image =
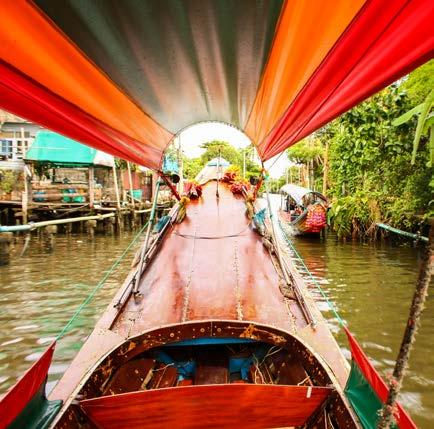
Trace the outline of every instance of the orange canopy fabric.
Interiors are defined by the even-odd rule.
[[[69,40],[32,4],[24,0],[5,0],[0,3],[0,14],[2,18],[0,29],[0,59],[18,69],[48,90],[65,99],[105,124],[125,135],[162,152],[173,136],[142,111]],[[149,166],[158,167],[161,156],[149,160]]]
[[[434,3],[430,0],[311,0],[201,0],[148,0],[144,2],[123,2],[75,0],[3,0],[0,4],[0,107],[96,148],[158,170],[165,149],[175,134],[187,126],[200,121],[217,120],[230,123],[244,130],[256,146],[263,161],[270,158],[433,56],[434,48]]]
[[[364,3],[364,0],[337,0],[333,1],[311,0],[308,8],[305,1],[289,1],[285,4],[272,49],[249,121],[245,131],[256,144],[262,142],[285,112],[287,108],[318,67]]]

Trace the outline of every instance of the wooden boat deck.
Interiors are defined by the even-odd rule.
[[[215,197],[216,181],[204,186],[202,198],[189,204],[185,220],[169,230],[158,253],[143,276],[139,289],[143,296],[137,303],[132,295],[119,312],[113,306],[129,282],[128,278],[98,323],[95,329],[64,375],[62,382],[55,387],[49,398],[67,400],[78,384],[83,374],[90,370],[97,360],[126,339],[166,325],[203,320],[229,320],[250,321],[260,324],[269,325],[297,336],[323,357],[332,370],[341,386],[345,384],[348,373],[348,366],[314,302],[306,290],[306,300],[317,322],[315,330],[306,323],[299,305],[295,300],[289,300],[282,295],[279,284],[282,280],[259,235],[251,229],[250,223],[246,216],[244,199],[233,195],[224,185],[219,185],[220,199]],[[302,279],[294,272],[295,279],[304,287]]]
[[[153,327],[192,320],[221,319],[249,320],[271,325],[292,332],[294,322],[287,310],[284,298],[279,289],[279,277],[266,248],[262,245],[261,237],[251,230],[249,221],[244,214],[245,209],[244,198],[235,198],[225,186],[219,186],[220,199],[215,196],[216,187],[214,182],[204,187],[203,198],[190,202],[186,219],[170,231],[159,253],[144,276],[139,289],[143,295],[141,302],[137,304],[131,298],[112,329],[124,336],[133,336]]]

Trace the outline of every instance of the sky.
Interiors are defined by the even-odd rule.
[[[181,142],[181,147],[186,156],[190,158],[199,157],[203,151],[200,147],[201,144],[214,140],[220,140],[225,141],[237,148],[243,148],[247,146],[251,143],[249,138],[242,132],[238,129],[232,126],[226,124],[214,122],[207,122],[193,125],[180,133],[178,137]],[[290,162],[287,158],[285,152],[279,158],[277,157],[271,159],[265,163],[265,167],[269,170],[270,176],[274,178],[280,178],[285,172],[286,168],[290,166]]]

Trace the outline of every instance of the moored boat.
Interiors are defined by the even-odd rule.
[[[327,198],[320,193],[294,184],[287,184],[280,189],[281,203],[278,213],[279,219],[283,228],[293,235],[319,234],[323,231],[327,224]]]

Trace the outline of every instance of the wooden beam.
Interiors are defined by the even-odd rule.
[[[92,166],[88,168],[89,182],[89,204],[90,208],[93,208],[94,206],[94,167]]]
[[[135,206],[135,203],[133,195],[133,191],[132,176],[130,163],[131,162],[127,161],[127,166],[129,185],[130,195],[130,199],[133,210],[134,210]]]

